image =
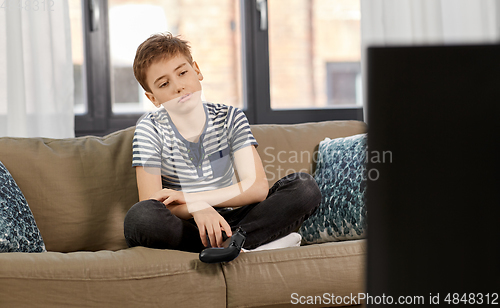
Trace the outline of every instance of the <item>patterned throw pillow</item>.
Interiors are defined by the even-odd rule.
[[[0,252],[45,252],[46,250],[43,240],[38,229],[31,211],[24,196],[9,172],[0,161]]]
[[[366,184],[366,148],[367,134],[361,134],[343,138],[331,139],[327,138],[320,142],[316,172],[314,177],[320,189],[322,196],[320,205],[316,212],[303,223],[299,231],[303,238],[303,244],[359,239],[365,237],[366,225],[366,211],[364,199]]]

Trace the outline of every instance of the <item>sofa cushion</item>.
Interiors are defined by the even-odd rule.
[[[339,138],[367,132],[366,131],[366,123],[358,121],[323,121],[325,122],[294,124],[272,124],[252,125],[251,130],[259,145],[257,149],[263,164],[270,187],[279,179],[289,174],[297,172],[305,172],[312,175],[316,167],[318,144],[327,137],[332,138]]]
[[[49,252],[41,254],[24,254],[20,253],[0,254],[0,289],[2,293],[0,303],[6,303],[4,307],[33,307],[35,302],[37,307],[176,307],[226,307],[226,287],[220,264],[206,264],[198,260],[198,254],[178,251],[136,247],[117,251],[79,252],[67,253]]]
[[[296,298],[302,296],[322,297],[326,294],[343,297],[365,292],[366,240],[354,240],[344,242],[328,243],[281,249],[243,253],[233,261],[222,264],[227,287],[227,308],[243,307],[291,307],[298,303]],[[338,306],[329,304],[325,301],[322,305],[312,306],[314,307]],[[346,304],[358,304],[354,302]]]
[[[319,144],[319,156],[317,169],[314,176],[322,195],[321,203],[317,211],[302,224],[299,231],[303,238],[303,242],[309,244],[333,241],[359,239],[364,237],[366,229],[366,209],[364,200],[366,184],[366,134],[359,134],[351,137],[332,139],[327,138]]]
[[[134,127],[102,137],[90,136],[65,139],[31,138],[14,138],[6,137],[0,138],[0,159],[9,169],[26,198],[42,235],[48,251],[70,252],[75,251],[119,250],[127,247],[123,233],[123,223],[125,215],[130,207],[138,201],[135,173],[132,163],[132,142]]]
[[[24,196],[9,172],[4,165],[0,161],[0,252],[46,252],[44,243],[31,211]]]

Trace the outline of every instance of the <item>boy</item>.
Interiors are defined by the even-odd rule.
[[[188,43],[168,33],[151,36],[138,47],[133,66],[135,77],[144,89],[148,98],[158,109],[143,116],[137,123],[133,144],[133,165],[136,169],[137,182],[140,202],[134,205],[127,214],[124,224],[125,237],[129,246],[144,246],[154,248],[199,252],[208,247],[221,247],[225,236],[230,237],[237,228],[240,232],[238,245],[251,249],[285,236],[295,230],[319,205],[320,193],[315,181],[310,175],[303,173],[292,174],[280,180],[269,190],[262,163],[256,149],[257,143],[251,132],[247,119],[240,109],[201,101],[201,83],[203,76],[197,63],[193,61]]]

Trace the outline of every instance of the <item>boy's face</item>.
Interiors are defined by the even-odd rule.
[[[179,54],[179,55],[155,62],[150,66],[146,72],[146,80],[152,92],[146,92],[146,95],[157,108],[163,105],[168,112],[179,113],[190,111],[197,104],[201,101],[201,91],[202,89],[200,81],[204,79],[196,62],[194,62],[192,66],[184,56]]]

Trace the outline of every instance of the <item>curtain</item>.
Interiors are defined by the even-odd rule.
[[[366,46],[403,45],[448,44],[459,44],[492,43],[498,42],[500,35],[500,3],[496,0],[361,0],[362,71],[366,73]],[[366,95],[363,95],[365,101],[364,104],[365,120],[368,108],[366,102]],[[363,74],[364,93],[366,93],[366,74]]]
[[[69,9],[67,0],[52,1],[39,2],[38,6],[23,6],[29,3],[22,1],[5,1],[0,12],[0,136],[28,137],[69,138],[74,136],[74,114],[73,110],[74,96],[73,66],[72,61],[70,27]]]

